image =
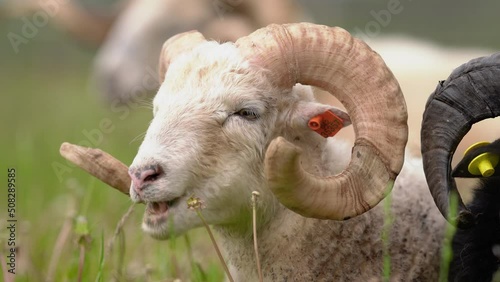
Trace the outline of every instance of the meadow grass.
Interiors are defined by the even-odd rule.
[[[131,106],[129,115],[125,117],[112,111],[89,85],[89,80],[93,51],[83,49],[47,27],[16,55],[4,41],[0,42],[0,83],[2,90],[0,121],[2,137],[0,141],[3,177],[1,181],[7,181],[7,168],[14,167],[16,171],[16,220],[16,244],[18,248],[15,281],[46,281],[48,277],[53,281],[77,281],[80,272],[82,281],[172,281],[177,278],[187,281],[222,281],[224,275],[206,234],[203,230],[195,230],[189,233],[191,258],[187,256],[188,247],[184,241],[178,240],[174,247],[166,242],[157,241],[144,234],[140,228],[144,206],[137,206],[115,235],[115,229],[131,204],[130,199],[78,169],[71,166],[59,155],[59,146],[65,141],[76,143],[86,141],[114,155],[125,163],[130,164],[142,138],[135,138],[146,130],[152,116],[149,108],[139,105]],[[6,243],[8,236],[5,226],[7,217],[6,189],[1,189],[0,194],[0,250],[2,254],[7,254]],[[84,133],[98,129],[103,119],[111,120],[113,131],[102,134],[102,138],[88,138]],[[81,231],[76,229],[76,218],[86,219],[84,242]],[[204,274],[202,278],[192,277],[192,265],[197,265]],[[112,253],[106,254],[106,246],[115,236],[115,247]],[[172,271],[172,257],[176,258],[177,272]],[[8,23],[0,27],[0,31],[9,27]],[[53,163],[58,163],[59,172],[54,169]]]

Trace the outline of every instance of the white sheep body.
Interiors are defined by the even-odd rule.
[[[258,236],[261,260],[265,281],[379,281],[383,278],[384,244],[382,237],[384,222],[393,218],[390,234],[389,246],[391,265],[391,281],[437,281],[439,270],[440,253],[445,222],[434,204],[425,182],[421,160],[417,158],[410,158],[406,162],[393,188],[391,209],[388,215],[384,210],[385,200],[376,207],[363,215],[344,221],[333,221],[305,218],[281,206],[270,215],[271,219],[265,226],[261,226]],[[257,281],[252,237],[248,236],[234,236],[223,228],[217,228],[221,233],[226,254],[236,281]],[[338,171],[338,163],[344,163],[350,159],[348,147],[343,145],[341,140],[329,140],[323,150],[331,154],[325,160],[324,167],[333,167]],[[319,157],[324,153],[318,150],[304,155]],[[273,202],[260,205],[274,205],[278,204]],[[251,217],[249,211],[246,216]]]
[[[132,199],[148,202],[170,201],[168,215],[145,215],[143,229],[155,238],[165,239],[203,225],[195,213],[187,210],[185,203],[190,194],[200,198],[206,207],[202,212],[207,222],[215,227],[220,236],[231,271],[237,281],[258,281],[253,246],[250,196],[253,190],[260,192],[257,208],[259,248],[265,281],[359,281],[382,280],[384,259],[382,233],[385,218],[383,202],[365,214],[345,221],[320,220],[302,217],[281,205],[268,188],[264,171],[264,155],[271,140],[280,135],[303,150],[301,164],[306,171],[322,176],[338,174],[346,167],[350,159],[351,148],[348,144],[334,138],[325,139],[307,127],[307,117],[316,112],[332,108],[315,102],[310,88],[298,85],[291,90],[284,90],[268,84],[265,70],[256,69],[243,59],[234,44],[207,42],[176,58],[169,67],[162,85],[154,101],[154,118],[131,168],[144,167],[158,162],[167,177],[159,177],[140,194],[132,186],[130,192]],[[445,222],[435,205],[427,188],[420,159],[408,159],[393,188],[391,213],[393,221],[390,228],[389,247],[391,262],[391,280],[435,281],[438,275],[440,248]],[[235,113],[245,107],[257,111],[259,119],[248,120]]]

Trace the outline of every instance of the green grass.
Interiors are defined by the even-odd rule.
[[[83,49],[47,27],[17,55],[13,54],[7,42],[0,42],[0,83],[2,91],[0,116],[1,182],[7,184],[7,168],[13,167],[17,170],[16,213],[17,225],[16,244],[19,251],[16,262],[16,281],[44,281],[48,274],[50,262],[61,234],[61,229],[67,221],[71,226],[54,271],[53,281],[77,281],[80,251],[79,236],[74,224],[77,217],[82,215],[88,222],[88,233],[84,242],[85,252],[82,276],[82,281],[112,281],[117,272],[116,267],[121,264],[122,274],[120,281],[170,281],[178,277],[184,281],[191,280],[191,263],[188,257],[186,244],[180,239],[173,249],[165,242],[157,241],[144,234],[140,229],[143,207],[138,205],[123,226],[123,231],[116,241],[113,254],[106,254],[105,249],[114,234],[116,226],[131,204],[130,200],[82,171],[69,165],[59,154],[59,145],[65,141],[76,143],[93,140],[86,137],[85,133],[95,131],[103,119],[110,119],[114,129],[108,133],[104,133],[96,146],[112,154],[127,164],[131,163],[140,143],[136,138],[146,130],[151,117],[151,111],[146,107],[136,107],[125,119],[110,110],[89,87],[89,75],[94,51]],[[204,230],[195,230],[189,234],[191,242],[193,264],[200,265],[205,275],[205,281],[223,281],[223,272]],[[0,243],[2,256],[7,253],[5,245],[8,234],[5,227],[7,216],[6,189],[0,189]],[[1,35],[16,23],[8,22],[0,27]],[[177,261],[177,273],[172,272],[173,256]],[[60,169],[59,173],[54,170],[54,166]]]

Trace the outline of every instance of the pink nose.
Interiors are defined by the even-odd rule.
[[[142,167],[137,168],[133,167],[130,167],[128,172],[132,180],[133,187],[136,192],[139,193],[146,187],[153,182],[163,174],[163,172],[160,166],[156,164],[157,165],[150,165]]]

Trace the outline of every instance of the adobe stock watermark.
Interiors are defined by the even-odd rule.
[[[40,2],[39,0],[41,9],[35,12],[30,18],[26,17],[21,17],[22,25],[20,33],[10,32],[6,35],[15,53],[18,54],[20,50],[20,46],[23,44],[27,44],[38,34],[40,29],[48,25],[51,18],[55,17],[60,10],[62,5],[68,4],[67,3],[72,0],[45,0]]]
[[[108,117],[102,118],[94,128],[90,129],[83,129],[81,132],[83,138],[75,144],[86,147],[99,147],[104,142],[105,136],[114,132],[116,128],[115,122],[118,120],[122,121],[129,117],[133,110],[139,108],[144,100],[150,92],[157,90],[159,84],[157,72],[150,67],[146,67],[146,74],[143,78],[140,85],[136,86],[133,90],[132,98],[128,103],[124,103],[118,98],[111,102],[110,108],[111,112],[118,114],[117,120],[113,121],[113,119]],[[54,161],[51,163],[52,168],[60,183],[64,182],[65,175],[71,173],[76,166],[69,161],[65,160],[64,162]]]
[[[363,29],[355,27],[352,33],[354,36],[363,40],[376,37],[380,34],[381,30],[389,25],[392,20],[394,15],[398,15],[402,12],[404,8],[400,0],[388,0],[386,9],[378,10],[380,11],[371,10],[370,14],[374,19],[366,23]],[[407,1],[413,1],[409,0]]]
[[[244,0],[212,0],[212,4],[217,14],[220,19],[223,19],[225,14],[228,13],[232,12],[236,7],[242,4]]]

